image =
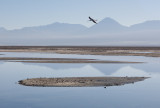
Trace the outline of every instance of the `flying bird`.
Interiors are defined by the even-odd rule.
[[[89,16],[89,21],[91,21],[95,23],[96,24],[98,23],[96,21],[98,20],[95,20]]]

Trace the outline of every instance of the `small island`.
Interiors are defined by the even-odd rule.
[[[63,78],[36,78],[21,80],[20,79],[19,84],[26,86],[30,86],[45,87],[90,87],[107,86],[117,86],[127,84],[134,83],[140,81],[142,81],[148,78],[149,77],[65,77]]]

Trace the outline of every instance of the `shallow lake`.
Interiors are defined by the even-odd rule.
[[[62,64],[54,63],[29,63],[11,62],[1,61],[0,64],[0,108],[52,108],[113,108],[159,108],[160,104],[160,99],[159,101],[160,93],[160,63],[159,58],[147,57],[137,57],[129,56],[125,57],[121,56],[99,56],[91,55],[93,56],[85,55],[68,55],[50,54],[28,53],[8,53],[2,52],[6,55],[0,55],[0,57],[35,57],[41,57],[76,58],[89,58],[94,59],[92,58],[107,60],[113,60],[136,61],[136,60],[145,62],[147,63],[137,64],[68,64],[60,63]],[[147,76],[152,77],[143,81],[132,84],[128,84],[123,86],[116,86],[104,88],[105,87],[30,87],[19,85],[17,82],[20,80],[28,78],[47,77],[74,77],[78,77],[85,76],[89,77],[96,76]]]

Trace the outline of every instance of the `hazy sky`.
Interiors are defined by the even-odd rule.
[[[128,26],[133,24],[142,22],[148,20],[160,20],[160,0],[0,0],[0,27],[4,27],[7,29],[15,29],[24,27],[29,26],[36,26],[50,24],[56,22],[68,23],[75,24],[82,24],[87,26],[91,26],[92,24],[93,23],[87,21],[89,16],[99,20],[99,21],[105,18],[106,17],[110,17],[116,20],[122,24]]]

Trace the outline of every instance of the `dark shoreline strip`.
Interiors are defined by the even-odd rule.
[[[132,63],[130,64],[135,63],[145,63],[143,62],[132,62],[118,61],[91,61],[85,60],[87,61],[83,60],[77,61],[76,60],[66,61],[65,60],[63,61],[64,60],[58,61],[54,60],[56,61],[52,60],[54,61],[50,60],[48,61],[42,60],[44,61],[40,60],[38,60],[34,61],[36,60],[26,61],[16,61],[12,60],[14,61],[7,61],[10,62],[17,62],[30,63],[125,63],[123,64],[128,63]]]
[[[18,57],[0,57],[0,61],[1,60],[9,62],[17,62],[32,63],[145,63],[143,62],[138,62],[122,61],[112,61],[104,60],[88,59],[83,59],[67,58],[34,58]]]
[[[20,79],[19,84],[26,86],[30,86],[43,87],[90,87],[107,86],[118,86],[122,85],[136,82],[145,80],[146,79],[150,77],[67,77],[65,78],[36,78],[21,80]]]

